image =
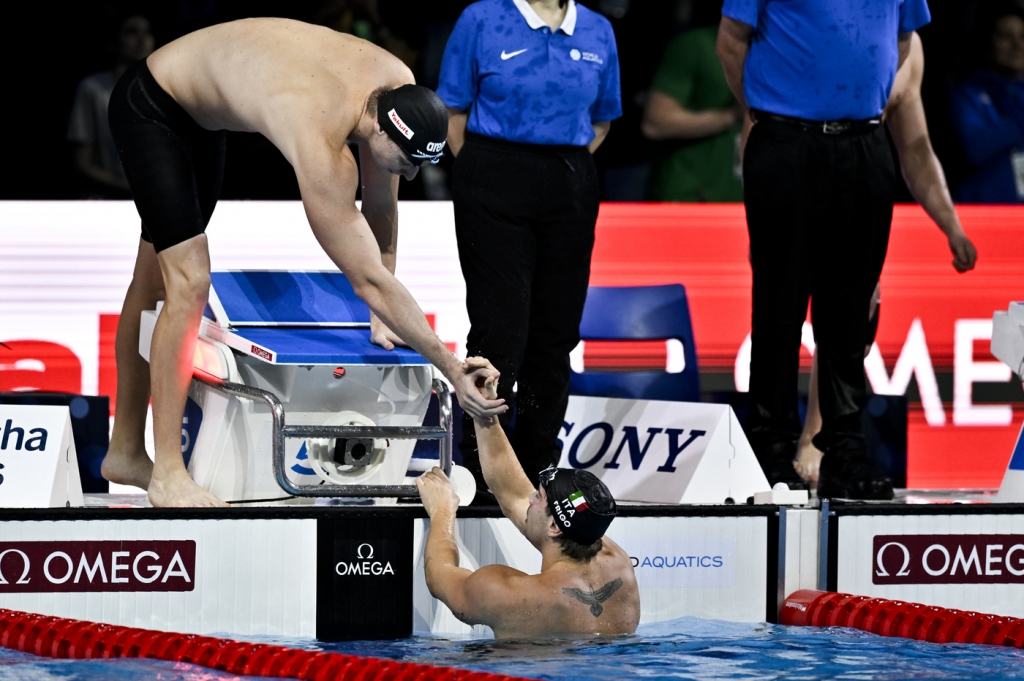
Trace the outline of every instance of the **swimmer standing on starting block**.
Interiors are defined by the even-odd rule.
[[[248,19],[205,28],[168,44],[126,71],[113,91],[108,109],[111,129],[143,226],[133,278],[124,302],[116,340],[118,379],[114,429],[102,472],[106,480],[145,488],[153,506],[224,506],[223,502],[199,487],[189,476],[181,456],[181,421],[192,373],[194,348],[210,285],[210,258],[205,230],[219,196],[224,166],[226,131],[260,132],[271,141],[294,167],[308,221],[320,245],[371,309],[372,341],[390,350],[403,339],[436,366],[452,384],[465,411],[480,418],[505,412],[502,401],[484,399],[473,383],[480,369],[468,370],[433,333],[417,303],[395,277],[398,175],[412,180],[423,161],[437,162],[444,150],[448,121],[445,106],[431,90],[415,85],[412,73],[400,60],[369,42],[321,27],[283,19]],[[165,301],[153,335],[150,366],[138,353],[141,311],[154,309],[159,300]],[[151,463],[144,449],[145,411],[152,395],[156,463]],[[356,208],[355,195],[362,184],[362,210]],[[348,145],[359,146],[359,167]]]
[[[541,574],[529,575],[504,565],[489,565],[474,571],[459,567],[459,554],[455,538],[455,517],[459,499],[452,484],[438,467],[418,478],[417,487],[430,520],[424,559],[426,583],[432,595],[444,602],[463,623],[490,625],[496,638],[532,638],[554,635],[615,635],[635,632],[640,618],[639,592],[630,555],[604,535],[616,512],[616,504],[606,486],[590,472],[550,467],[540,473],[540,486],[533,488],[496,418],[478,416],[474,421],[484,479],[504,513],[542,555]],[[466,364],[482,371],[480,381],[483,394],[492,400],[498,387],[489,361],[470,357]]]

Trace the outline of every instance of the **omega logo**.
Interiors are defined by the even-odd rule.
[[[873,538],[872,555],[872,584],[1024,584],[1024,535],[1001,535],[980,534],[877,535]]]
[[[883,563],[883,556],[886,549],[891,546],[897,546],[902,550],[903,556],[903,562],[901,567],[895,576],[905,576],[909,575],[909,567],[911,559],[909,550],[904,544],[897,542],[888,542],[879,549],[876,556],[876,562],[878,567],[877,576],[890,576],[886,570]]]
[[[395,573],[390,561],[374,560],[374,547],[368,543],[360,543],[356,550],[356,561],[349,562],[343,561],[338,562],[335,567],[336,574],[340,576],[373,576],[394,575]]]
[[[23,570],[21,575],[16,584],[28,584],[30,580],[28,576],[31,564],[28,555],[19,549],[7,549],[0,553],[0,565],[5,555],[9,553],[15,553],[21,556],[23,563]],[[0,568],[0,585],[6,585],[10,583],[5,578]]]

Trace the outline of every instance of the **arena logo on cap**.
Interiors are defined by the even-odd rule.
[[[1024,584],[1024,535],[986,535],[878,535],[873,538],[872,565],[872,583],[882,585],[893,584]]]
[[[407,139],[411,140],[415,133],[408,127],[397,113],[395,109],[391,109],[388,114],[391,121],[397,128]]]

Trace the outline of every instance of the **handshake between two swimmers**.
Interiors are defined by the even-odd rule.
[[[488,565],[474,571],[459,567],[459,553],[455,537],[455,518],[459,499],[451,482],[438,467],[416,479],[422,502],[430,518],[424,555],[425,579],[431,594],[448,606],[458,619],[468,624],[490,625],[496,638],[532,638],[554,635],[610,635],[634,633],[640,618],[639,592],[630,556],[604,534],[616,515],[616,504],[607,487],[590,472],[551,467],[541,472],[538,488],[532,486],[495,416],[473,417],[484,479],[504,514],[542,555],[541,573],[532,576],[505,565]],[[497,373],[486,359],[469,357],[466,362],[484,399],[496,398]]]

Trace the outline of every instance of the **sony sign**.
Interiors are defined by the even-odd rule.
[[[1024,584],[1024,535],[973,534],[969,535],[934,534],[922,535],[876,535],[873,540],[872,563],[872,583],[881,585],[924,584]]]
[[[0,595],[10,593],[84,592],[175,592],[192,591],[195,586],[196,542],[191,540],[155,541],[34,541],[0,542]]]
[[[618,500],[667,503],[721,503],[728,498],[740,503],[757,492],[769,490],[769,485],[729,405],[571,396],[561,432],[561,467],[588,470],[603,480]]]

